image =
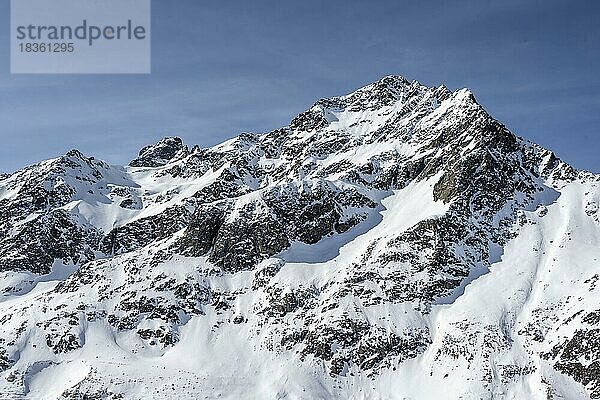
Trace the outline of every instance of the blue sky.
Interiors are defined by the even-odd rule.
[[[596,1],[543,0],[458,1],[271,1],[153,0],[152,53],[152,75],[9,75],[9,1],[0,0],[0,61],[0,170],[9,171],[76,148],[112,163],[126,163],[146,144],[168,135],[180,135],[188,144],[213,145],[245,131],[264,132],[284,125],[319,98],[343,94],[390,74],[398,74],[431,85],[445,84],[452,89],[469,87],[492,115],[507,125],[515,133],[550,148],[574,166],[600,172],[600,50],[600,3]]]

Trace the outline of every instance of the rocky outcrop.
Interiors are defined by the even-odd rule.
[[[155,144],[149,145],[140,150],[138,157],[130,162],[129,166],[136,167],[157,167],[165,165],[170,161],[176,158],[182,158],[188,155],[189,151],[187,146],[184,145],[182,139],[177,137],[168,137]]]

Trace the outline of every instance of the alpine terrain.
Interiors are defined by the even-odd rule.
[[[174,136],[143,148],[127,166],[114,166],[76,151],[0,177],[0,399],[600,399],[600,175],[574,169],[548,150],[514,135],[480,106],[470,91],[426,86],[399,76],[389,76],[345,96],[321,99],[283,128],[264,134],[244,134],[212,148],[190,147]]]

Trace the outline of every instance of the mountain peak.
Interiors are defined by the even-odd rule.
[[[600,381],[596,360],[600,360],[600,313],[598,303],[600,240],[600,177],[578,173],[549,151],[518,138],[482,108],[468,89],[451,91],[444,86],[430,87],[400,76],[388,76],[347,95],[320,100],[286,127],[262,134],[242,134],[219,145],[190,151],[179,137],[167,137],[142,149],[129,168],[111,166],[75,151],[18,171],[0,183],[0,352],[0,392],[27,399],[53,392],[53,398],[138,398],[140,393],[177,393],[186,398],[220,397],[275,398],[490,398],[501,392],[506,398],[573,398],[600,398]]]
[[[86,156],[80,151],[77,149],[71,149],[62,157],[65,158],[76,158],[80,159],[87,160]]]
[[[401,75],[386,75],[371,85],[381,85],[391,87],[407,86],[414,82],[420,84],[419,82],[410,80]]]
[[[445,118],[460,119],[470,116],[488,115],[477,102],[471,91],[464,89],[452,91],[445,86],[426,86],[415,80],[411,81],[400,75],[389,75],[344,95],[320,99],[309,109],[292,120],[289,126],[295,132],[316,132],[323,129],[336,131],[340,127],[348,133],[355,132],[361,136],[373,134],[373,131],[363,127],[387,126],[390,131],[406,124],[415,124],[418,120],[428,124],[435,124]],[[439,113],[434,111],[445,102]],[[432,135],[420,135],[421,140]],[[326,128],[336,122],[331,128]]]
[[[154,144],[143,147],[140,151],[138,157],[130,162],[128,166],[137,167],[157,167],[162,166],[168,163],[173,159],[186,156],[189,152],[188,147],[184,144],[182,139],[178,137],[173,136],[171,137],[166,137]]]

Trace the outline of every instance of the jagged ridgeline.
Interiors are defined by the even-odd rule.
[[[428,86],[391,75],[345,96],[323,99],[291,121],[289,126],[264,134],[244,134],[212,148],[190,147],[174,136],[143,148],[129,166],[113,166],[75,150],[0,178],[0,392],[18,398],[147,398],[211,396],[261,398],[600,398],[600,315],[597,283],[600,272],[600,177],[572,168],[549,151],[516,136],[482,109],[470,91]]]

